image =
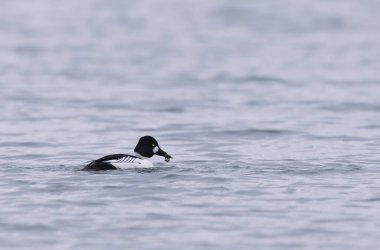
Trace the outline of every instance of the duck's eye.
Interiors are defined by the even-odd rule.
[[[155,144],[153,142],[152,147],[155,147]]]

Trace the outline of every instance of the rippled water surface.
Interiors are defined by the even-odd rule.
[[[320,1],[305,0],[264,1],[236,0],[132,1],[118,0],[48,1],[1,0],[0,14],[0,249],[302,249],[379,249],[380,241],[380,158],[379,154],[380,138],[380,21],[378,13],[380,2],[345,0]],[[165,163],[162,158],[153,157],[155,168],[91,172],[78,171],[86,162],[110,153],[131,153],[139,137],[148,134],[155,136],[164,150],[174,156],[173,162]]]

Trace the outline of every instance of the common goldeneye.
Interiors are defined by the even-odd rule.
[[[152,157],[153,155],[157,155],[165,157],[165,161],[169,162],[172,157],[161,149],[156,139],[151,136],[145,136],[140,138],[134,150],[135,155],[121,154],[116,154],[108,155],[93,161],[86,165],[82,170],[94,171],[103,170],[111,170],[121,168],[125,168],[138,167],[142,168],[153,167],[152,163],[147,159]]]

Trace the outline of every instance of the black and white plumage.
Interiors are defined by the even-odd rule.
[[[151,158],[154,154],[165,157],[165,161],[169,161],[172,157],[160,148],[157,141],[153,137],[149,136],[145,136],[140,138],[134,150],[136,156],[125,154],[115,154],[107,155],[91,162],[85,166],[82,170],[94,171],[105,170],[111,170],[119,168],[142,167],[142,168],[153,167],[152,163],[146,158]]]
[[[84,167],[82,170],[105,170],[118,169],[112,164],[127,163],[134,163],[138,158],[135,156],[124,154],[111,154],[113,155],[108,155],[93,161]]]

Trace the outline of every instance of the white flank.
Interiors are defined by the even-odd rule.
[[[119,162],[111,163],[116,167],[122,169],[139,168],[150,168],[154,167],[152,163],[148,160],[144,159],[140,159],[136,158],[133,162]]]

